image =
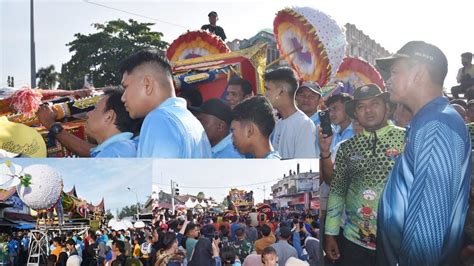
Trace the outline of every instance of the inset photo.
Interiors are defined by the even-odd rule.
[[[13,265],[45,265],[55,256],[56,263],[72,260],[75,253],[87,266],[101,255],[106,262],[108,254],[112,254],[111,241],[117,237],[124,240],[139,232],[143,235],[145,206],[151,195],[152,160],[102,159],[15,159],[0,161],[0,232],[0,247],[8,247],[4,249],[0,248],[0,264],[9,262]]]

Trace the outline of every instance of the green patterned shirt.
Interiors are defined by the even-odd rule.
[[[404,144],[405,130],[390,124],[372,133],[366,131],[342,143],[336,155],[334,174],[329,195],[325,230],[327,235],[338,235],[344,209],[347,217],[343,226],[345,237],[350,241],[371,250],[375,250],[377,213],[379,198],[384,188],[389,173],[393,167],[396,158],[402,151]]]

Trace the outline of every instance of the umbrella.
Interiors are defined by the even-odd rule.
[[[296,7],[292,8],[287,8],[278,12],[274,21],[274,30],[277,46],[282,56],[298,74],[300,78],[306,81],[313,81],[318,82],[321,87],[333,79],[345,55],[346,43],[344,32],[333,19],[321,11],[308,7]]]
[[[169,60],[174,62],[175,61],[222,53],[229,53],[230,50],[221,38],[215,35],[205,31],[190,31],[180,36],[175,40],[172,43],[167,50],[166,55]]]

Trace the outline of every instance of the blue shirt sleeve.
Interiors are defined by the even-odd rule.
[[[180,158],[181,157],[183,143],[179,133],[180,132],[175,123],[163,112],[155,112],[150,116],[145,118],[140,135],[138,153],[138,157],[174,158]]]
[[[461,231],[464,223],[461,213],[466,212],[469,187],[469,175],[467,179],[463,174],[470,164],[470,157],[466,158],[466,146],[470,142],[465,140],[454,130],[447,125],[438,121],[432,121],[423,126],[416,134],[413,145],[413,180],[411,192],[408,198],[404,229],[400,252],[400,265],[438,265],[446,253],[452,253],[453,249],[457,249],[460,241],[456,236]]]
[[[113,143],[108,146],[103,150],[97,154],[95,158],[131,158],[136,157],[137,152],[137,148],[135,143],[132,139],[128,141],[121,141]]]

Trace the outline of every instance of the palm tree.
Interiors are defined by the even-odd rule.
[[[58,80],[59,75],[60,74],[55,71],[55,69],[54,65],[51,65],[45,68],[40,68],[37,73],[36,76],[39,80],[38,85],[39,88],[44,89],[54,89],[55,86]]]

